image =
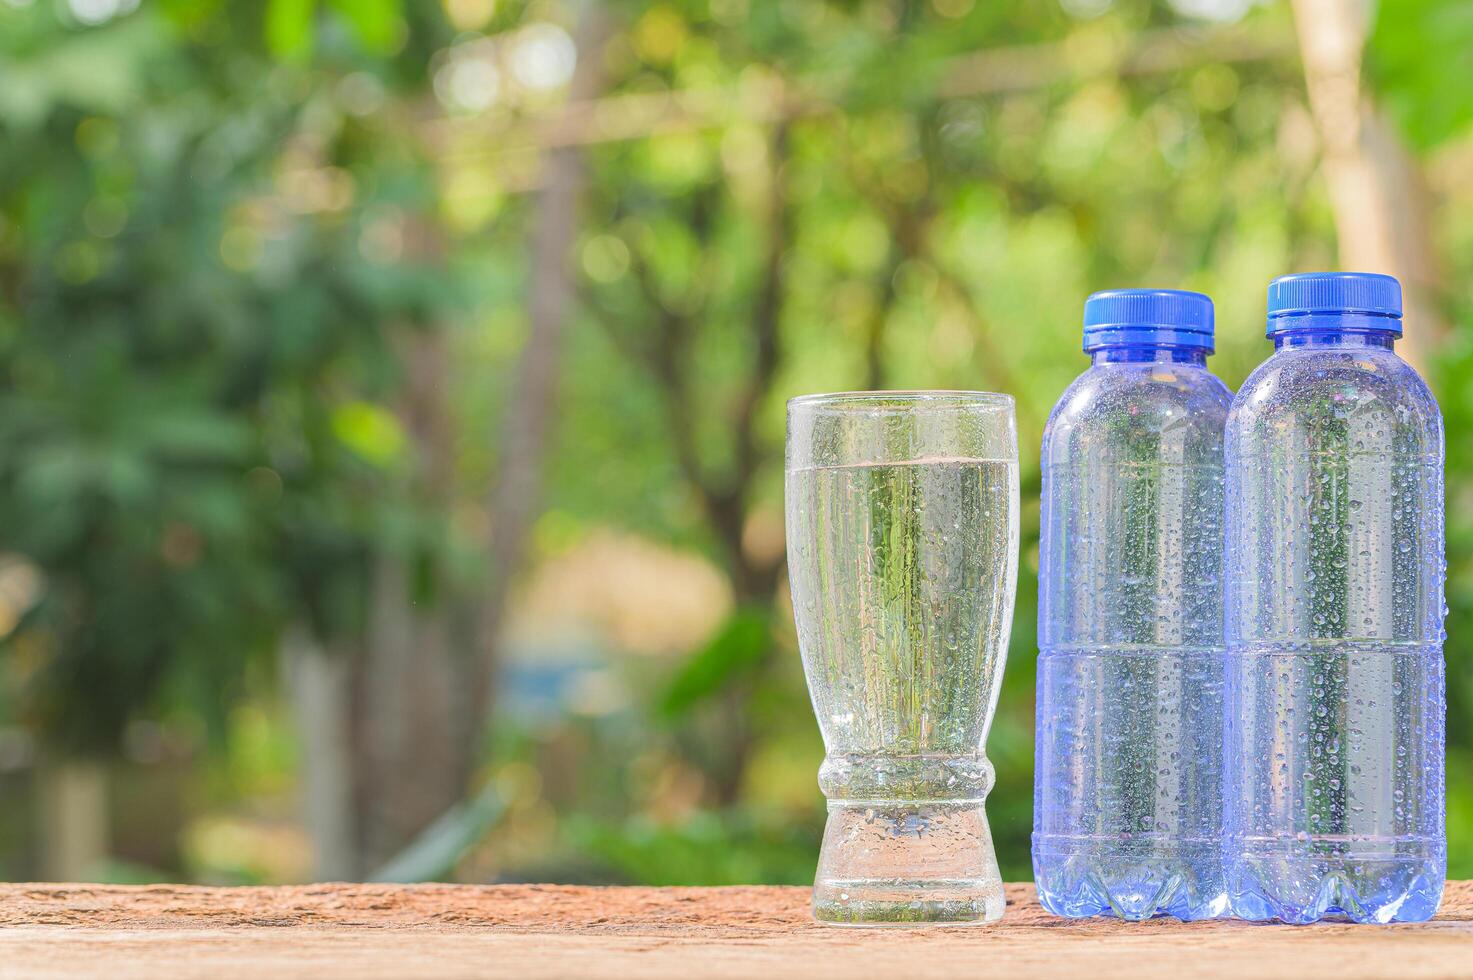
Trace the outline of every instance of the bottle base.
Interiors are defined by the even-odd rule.
[[[1445,857],[1379,856],[1366,858],[1296,854],[1292,855],[1256,855],[1236,859],[1228,869],[1231,906],[1236,917],[1251,921],[1278,921],[1291,924],[1309,924],[1327,919],[1372,924],[1425,921],[1433,917],[1440,905],[1445,875]]]
[[[832,800],[813,893],[813,917],[823,923],[854,926],[981,925],[996,921],[1003,915],[1005,900],[987,821],[980,801],[849,802]]]
[[[1230,908],[1221,868],[1220,852],[1214,841],[1195,847],[1155,840],[1055,838],[1034,844],[1033,854],[1038,900],[1049,913],[1071,918],[1106,916],[1138,922],[1162,915],[1185,921],[1196,921],[1224,917]]]

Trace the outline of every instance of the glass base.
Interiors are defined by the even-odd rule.
[[[831,801],[814,891],[813,912],[819,922],[852,926],[975,925],[998,921],[1004,912],[1005,900],[987,820],[980,801],[912,802],[865,802]]]

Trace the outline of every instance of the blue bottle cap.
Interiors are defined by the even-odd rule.
[[[1214,352],[1214,311],[1211,299],[1203,294],[1189,291],[1156,289],[1123,289],[1097,292],[1089,296],[1084,305],[1083,347],[1087,353],[1105,347],[1131,345],[1188,347]]]
[[[1345,321],[1353,318],[1357,324],[1401,334],[1402,298],[1401,286],[1394,277],[1377,273],[1322,272],[1286,275],[1271,281],[1267,291],[1268,332],[1270,336],[1288,329],[1313,329],[1342,330],[1354,325]]]

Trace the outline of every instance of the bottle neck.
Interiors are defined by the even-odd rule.
[[[1092,365],[1128,363],[1167,363],[1193,365],[1205,368],[1208,351],[1200,347],[1194,347],[1162,345],[1113,345],[1096,349],[1090,352]]]
[[[1368,348],[1391,350],[1401,331],[1400,319],[1377,315],[1351,314],[1330,315],[1317,314],[1279,318],[1269,320],[1270,335],[1277,349],[1315,347]]]

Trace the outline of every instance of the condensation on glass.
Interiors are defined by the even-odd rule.
[[[985,923],[1001,917],[1005,901],[983,803],[995,777],[984,750],[1004,665],[1014,600],[1018,543],[1018,468],[1013,401],[1009,396],[971,392],[881,392],[807,396],[788,405],[786,501],[789,574],[803,665],[827,752],[818,777],[830,810],[814,886],[813,909],[819,921],[844,924]]]

